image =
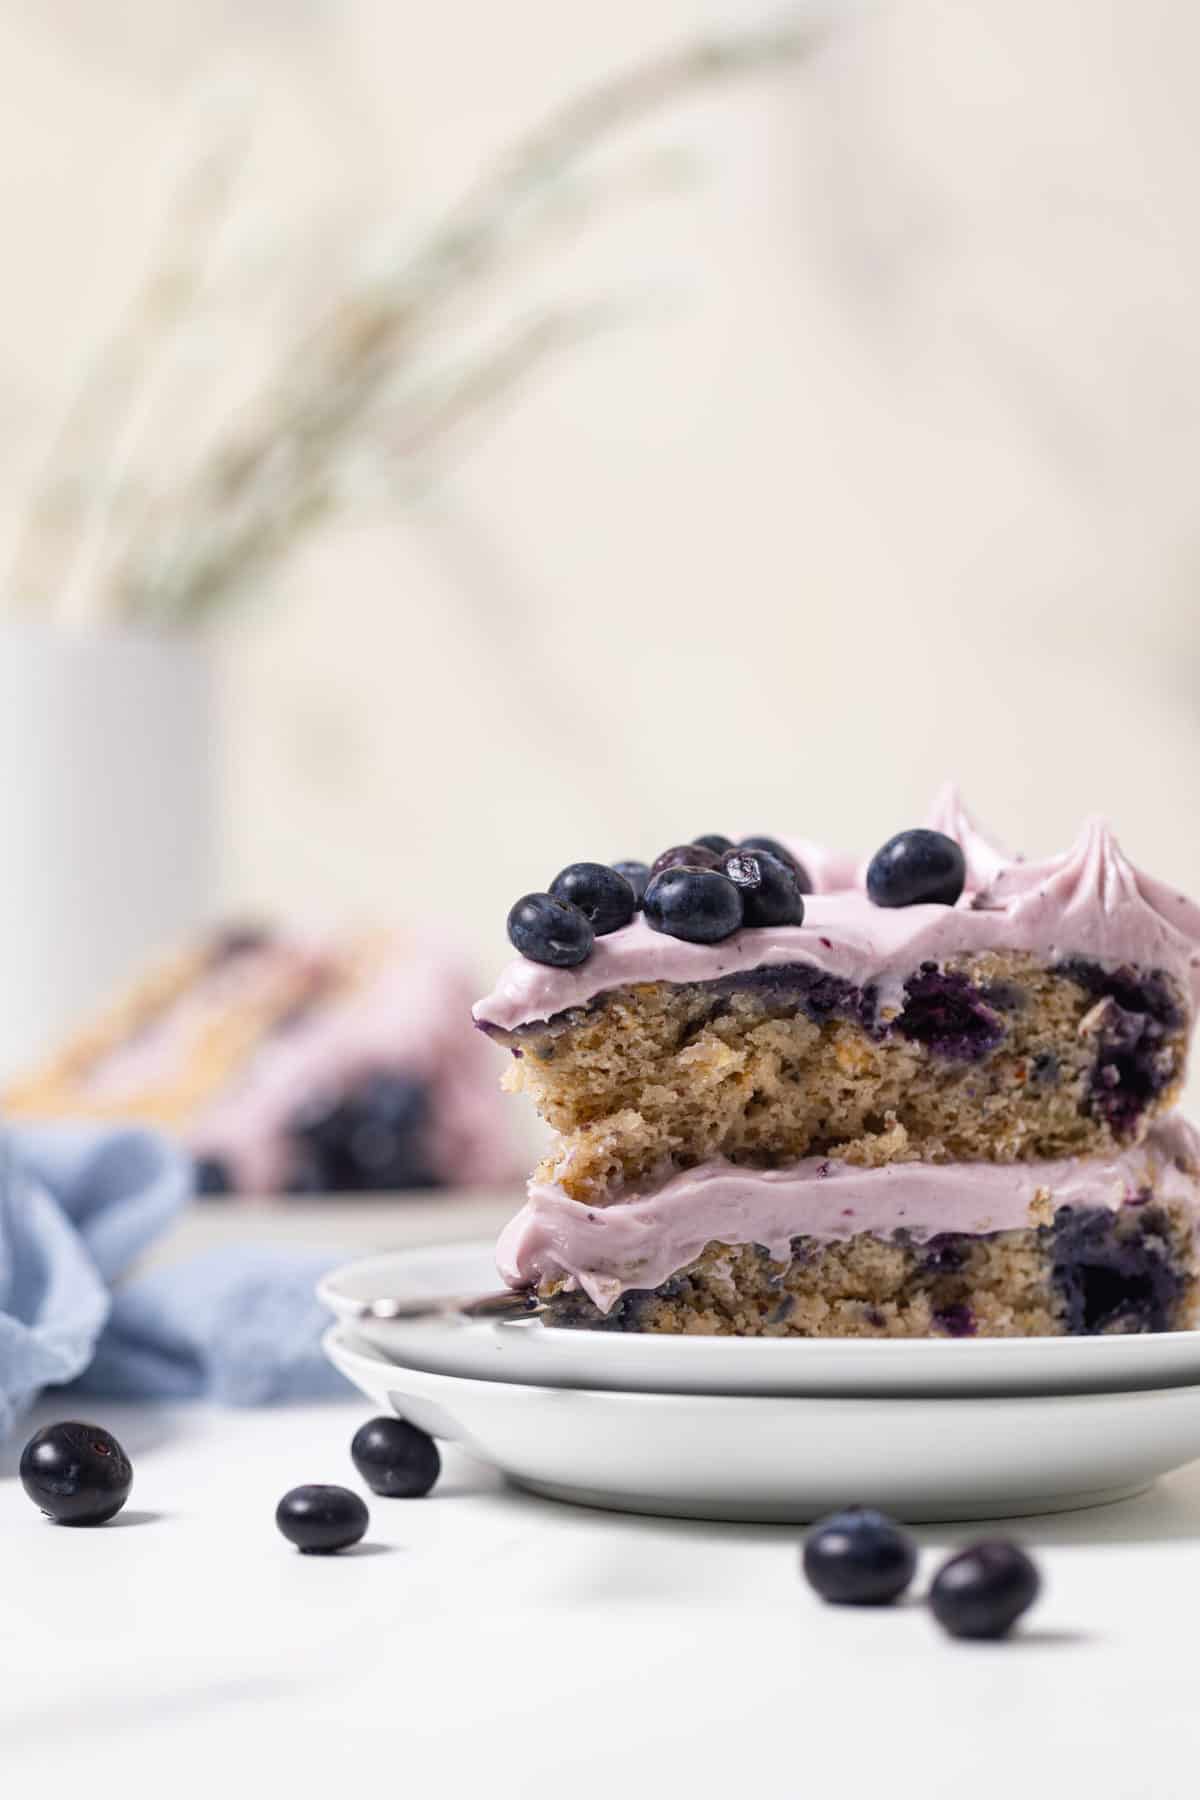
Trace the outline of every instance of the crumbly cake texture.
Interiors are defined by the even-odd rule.
[[[578,1199],[601,1203],[611,1194],[720,1155],[752,1167],[773,1167],[821,1153],[872,1167],[898,1159],[1014,1161],[1099,1153],[1136,1141],[1178,1094],[1186,1066],[1187,996],[1165,973],[1068,960],[1053,968],[1026,952],[989,952],[921,966],[906,983],[903,1007],[888,1021],[877,1017],[870,993],[800,964],[778,965],[700,984],[644,983],[603,993],[580,1009],[497,1036],[517,1053],[505,1085],[528,1094],[559,1136],[535,1175]]]
[[[1047,1225],[987,1234],[944,1233],[920,1245],[863,1234],[836,1244],[795,1236],[790,1261],[774,1261],[762,1246],[715,1244],[653,1291],[630,1289],[605,1313],[587,1295],[560,1280],[544,1282],[541,1292],[551,1308],[546,1321],[557,1326],[672,1334],[796,1337],[996,1337],[1119,1334],[1186,1329],[1197,1325],[1196,1209],[1182,1204],[1159,1205],[1147,1196],[1112,1212],[1101,1208],[1061,1207]]]

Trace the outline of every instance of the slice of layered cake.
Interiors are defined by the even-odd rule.
[[[460,955],[442,945],[396,932],[309,933],[292,927],[219,928],[158,963],[44,1063],[9,1084],[0,1101],[9,1118],[126,1120],[151,1124],[181,1137],[196,1159],[199,1187],[208,1193],[340,1193],[496,1183],[513,1171],[513,1144],[495,1087],[494,1059],[464,1019],[473,983]]]
[[[577,864],[512,909],[509,935],[522,954],[474,1013],[479,1026],[514,1054],[508,1085],[528,1092],[557,1135],[501,1248],[502,1273],[515,1285],[537,1285],[561,1323],[605,1323],[627,1329],[792,1334],[997,1334],[1170,1328],[1190,1320],[1194,1294],[1197,1142],[1187,1128],[1165,1118],[1181,1087],[1200,972],[1200,909],[1134,869],[1099,821],[1065,855],[1034,865],[1007,856],[971,823],[952,789],[940,795],[927,826],[897,834],[867,864],[791,840],[706,838],[667,851],[653,866]]]

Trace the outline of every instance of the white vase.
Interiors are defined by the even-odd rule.
[[[0,630],[0,1072],[7,1075],[50,1046],[153,954],[211,915],[216,889],[213,693],[209,656],[201,643],[118,633],[73,638],[38,627],[6,623]]]

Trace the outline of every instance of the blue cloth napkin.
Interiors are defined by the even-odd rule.
[[[116,1285],[133,1262],[191,1201],[190,1160],[164,1139],[148,1131],[87,1126],[16,1127],[0,1135],[0,1438],[44,1387],[74,1383],[86,1392],[134,1399],[206,1396],[234,1403],[256,1403],[345,1392],[345,1382],[323,1358],[318,1340],[329,1319],[313,1296],[313,1283],[336,1260],[331,1254],[282,1252],[238,1244]]]

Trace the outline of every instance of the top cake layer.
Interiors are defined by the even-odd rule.
[[[940,796],[931,821],[934,882],[916,904],[881,882],[878,868],[897,838],[867,866],[794,840],[779,853],[803,861],[811,892],[801,894],[775,859],[775,895],[750,890],[744,920],[759,919],[778,897],[786,923],[743,924],[733,849],[690,863],[693,845],[659,863],[685,905],[673,914],[656,901],[654,880],[630,923],[635,897],[599,865],[573,865],[546,894],[518,902],[516,942],[529,924],[529,948],[475,1009],[476,1024],[515,1053],[508,1086],[526,1090],[559,1136],[537,1174],[573,1199],[599,1205],[712,1158],[768,1169],[816,1154],[870,1167],[903,1160],[1008,1162],[1101,1154],[1138,1142],[1179,1096],[1200,979],[1200,910],[1175,890],[1132,867],[1103,822],[1092,821],[1068,853],[1034,865],[1010,857],[975,828],[952,790]],[[565,905],[573,881],[596,913],[594,932]],[[930,833],[901,833],[907,847]],[[548,966],[561,952],[573,967]]]
[[[631,924],[598,939],[586,961],[574,968],[554,968],[518,957],[504,969],[493,991],[473,1009],[477,1023],[507,1033],[582,1006],[608,991],[644,982],[708,983],[775,966],[800,965],[873,993],[876,1012],[884,1021],[903,1006],[905,983],[918,968],[987,952],[1020,951],[1053,965],[1079,960],[1165,973],[1195,1003],[1200,997],[1200,908],[1173,888],[1133,867],[1102,820],[1091,820],[1068,852],[1037,864],[1006,860],[961,813],[949,820],[942,809],[943,824],[953,823],[967,862],[967,884],[957,905],[875,906],[858,883],[807,895],[803,924],[742,930],[714,945],[689,942],[653,931],[640,913]],[[792,840],[817,884],[843,880],[854,860]]]

